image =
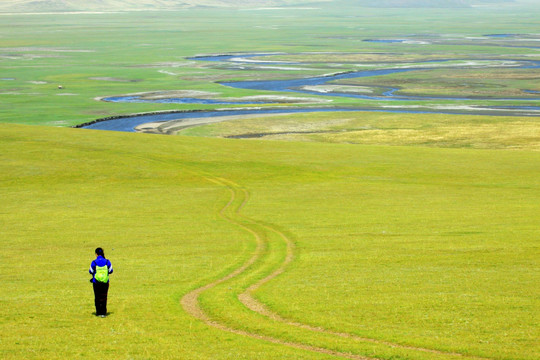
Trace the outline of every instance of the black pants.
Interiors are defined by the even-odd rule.
[[[102,315],[107,315],[107,298],[109,286],[109,283],[94,282],[93,286],[95,297],[95,302],[96,314],[97,316]]]

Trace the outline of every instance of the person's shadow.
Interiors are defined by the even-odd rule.
[[[111,315],[115,313],[113,312],[107,312],[106,317],[110,316]],[[96,311],[92,312],[92,315],[97,316],[96,312],[94,312]]]

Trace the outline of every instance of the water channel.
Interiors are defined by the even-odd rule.
[[[136,127],[142,124],[153,122],[163,122],[172,120],[260,114],[275,114],[309,112],[352,111],[368,111],[406,113],[463,114],[517,116],[540,116],[540,106],[536,105],[540,98],[536,97],[520,98],[488,98],[484,100],[506,101],[517,100],[534,102],[528,106],[484,106],[466,105],[479,98],[453,97],[416,96],[408,96],[396,95],[397,88],[390,88],[378,95],[354,94],[336,91],[328,92],[323,92],[307,90],[311,87],[324,85],[336,80],[379,76],[405,72],[435,69],[441,67],[429,67],[433,62],[442,63],[453,60],[445,60],[427,61],[418,66],[403,68],[399,67],[384,69],[345,72],[331,75],[282,80],[272,80],[221,82],[223,86],[260,91],[270,91],[299,93],[330,97],[334,96],[391,102],[396,100],[405,101],[444,100],[459,101],[461,106],[415,106],[400,105],[384,107],[379,104],[373,106],[351,107],[304,107],[256,108],[236,110],[190,111],[167,113],[150,114],[103,119],[90,123],[81,125],[83,128],[134,132]],[[122,97],[111,97],[103,100],[114,102],[155,102],[178,103],[221,104],[227,105],[234,104],[260,104],[269,102],[253,101],[231,101],[191,98],[176,98],[153,100],[146,100],[136,96],[126,96]],[[277,64],[296,64],[291,62],[278,62],[250,59],[255,57],[259,59],[265,56],[274,54],[238,54],[236,55],[219,55],[194,57],[189,60],[223,62],[250,63],[254,62],[258,65]],[[529,69],[540,68],[540,61],[530,60],[512,60],[517,65],[512,68]],[[533,90],[523,90],[531,94],[539,93]],[[455,67],[456,71],[467,67]]]

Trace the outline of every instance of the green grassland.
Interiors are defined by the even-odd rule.
[[[508,40],[486,39],[479,43],[467,38],[495,33],[536,34],[539,12],[518,13],[505,9],[375,9],[316,5],[310,10],[192,10],[90,14],[0,15],[0,218],[2,251],[0,255],[0,359],[237,359],[532,360],[540,358],[539,300],[540,132],[537,117],[520,117],[336,112],[244,118],[184,130],[177,136],[106,132],[67,128],[101,117],[147,111],[213,109],[217,105],[108,103],[95,98],[129,93],[184,90],[206,92],[219,99],[258,95],[284,95],[223,87],[218,81],[292,78],[355,70],[359,62],[369,70],[383,63],[412,63],[427,60],[502,58],[537,59],[538,49],[507,47]],[[363,79],[350,85],[367,89],[393,85],[411,93],[470,95],[472,90],[455,85],[469,80],[487,96],[499,96],[500,88],[515,94],[521,89],[536,90],[537,71],[472,69],[455,74],[447,69]],[[94,318],[93,295],[87,272],[96,246],[102,246],[114,265],[109,296],[109,318]],[[241,69],[225,63],[208,63],[187,59],[198,54],[251,53],[284,52],[267,59],[296,61],[302,70],[262,69],[255,64]],[[432,45],[375,43],[363,41],[372,38],[391,39],[414,35]],[[336,97],[332,106],[373,106],[374,102]],[[274,142],[218,138],[259,133]],[[433,107],[449,105],[450,101],[432,102]]]
[[[396,74],[379,78],[341,80],[339,84],[369,86],[399,86],[400,90],[395,94],[402,95],[421,95],[451,97],[488,98],[534,98],[537,94],[523,90],[530,90],[540,92],[540,69],[490,69],[483,68],[481,69],[439,69],[402,74]]]
[[[256,261],[243,273],[201,294],[199,303],[214,321],[236,329],[292,343],[383,359],[446,359],[483,357],[493,359],[538,359],[538,272],[539,156],[538,152],[387,147],[312,143],[254,141],[161,136],[8,125],[0,126],[2,221],[2,359],[81,358],[104,356],[125,359],[163,358],[218,359],[342,358],[215,329],[185,312],[179,301],[185,293],[227,275],[259,251]],[[114,265],[109,304],[111,315],[107,320],[91,318],[94,303],[86,269],[96,245],[103,246]],[[291,260],[284,273],[259,287],[252,295],[286,320],[324,329],[321,333],[260,315],[243,307],[236,296],[283,264],[287,250],[284,238],[293,243]],[[234,209],[226,210],[232,192]],[[352,338],[337,336],[336,332],[349,334]]]
[[[215,105],[187,104],[138,104],[106,103],[95,99],[100,97],[152,91],[189,90],[212,92],[217,100],[255,95],[250,91],[225,87],[216,82],[231,80],[295,78],[376,67],[380,64],[413,63],[424,60],[455,59],[457,63],[485,58],[537,59],[538,50],[511,46],[511,39],[485,39],[479,42],[468,38],[493,33],[531,34],[536,27],[537,9],[524,13],[516,10],[450,9],[375,9],[316,5],[311,9],[269,10],[191,10],[93,14],[3,15],[0,25],[0,122],[63,126],[75,125],[102,117],[148,111],[215,108]],[[458,72],[467,79],[452,79],[450,70],[438,70],[427,75],[413,74],[365,79],[367,83],[405,87],[407,78],[410,83],[404,90],[438,95],[471,94],[465,90],[455,89],[456,83],[481,83],[472,90],[488,91],[487,96],[498,94],[496,87],[480,88],[486,82],[475,79],[479,72]],[[274,60],[292,58],[302,70],[264,69],[255,65],[240,70],[227,64],[194,61],[187,58],[198,54],[285,52]],[[516,74],[509,70],[507,79],[494,78],[493,83],[502,83],[512,96],[523,88],[537,89],[533,80],[516,79],[520,71],[515,68]],[[429,41],[431,45],[370,43],[363,40],[382,38],[390,39],[405,36]],[[334,97],[332,105],[363,106],[371,102]],[[445,82],[437,87],[431,80],[441,75]],[[522,41],[518,45],[529,46],[538,45],[533,41]],[[259,91],[256,95],[277,95],[272,92]]]
[[[325,113],[315,113],[258,117],[242,117],[232,120],[199,127],[188,128],[177,132],[178,134],[196,136],[233,137],[295,141],[307,141],[377,145],[475,148],[482,149],[540,150],[540,127],[535,117],[508,117],[465,115],[421,114],[402,114],[362,112],[335,112],[330,116]]]

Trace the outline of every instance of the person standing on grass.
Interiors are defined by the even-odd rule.
[[[105,258],[104,252],[102,248],[95,249],[96,259],[91,262],[89,272],[94,277],[90,280],[93,284],[95,299],[96,316],[106,317],[107,313],[107,298],[109,286],[109,275],[113,273],[113,270],[111,262]]]

